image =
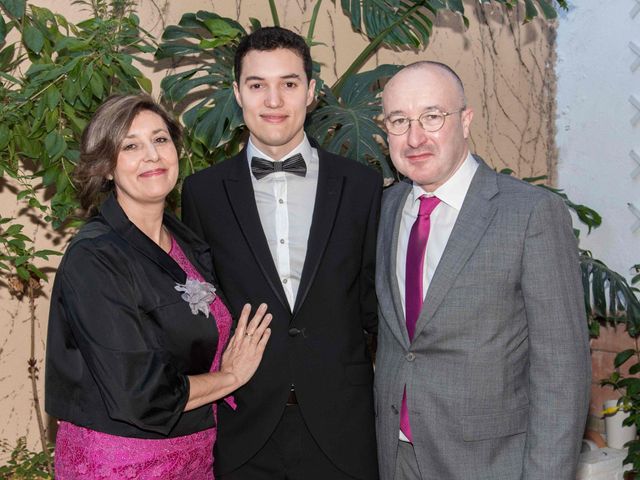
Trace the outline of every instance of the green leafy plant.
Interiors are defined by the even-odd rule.
[[[24,1],[0,0],[0,7],[10,21],[5,22],[7,33],[15,29],[19,35],[18,42],[4,46],[0,53],[0,70],[7,72],[1,76],[0,101],[5,107],[0,111],[0,147],[5,153],[0,172],[12,178],[20,188],[17,198],[43,214],[43,219],[59,229],[77,209],[71,175],[78,158],[78,140],[86,123],[99,104],[111,93],[151,91],[151,83],[134,64],[137,54],[154,51],[153,42],[139,26],[139,19],[129,8],[129,2],[115,1],[74,2],[94,9],[94,16],[76,25],[69,22],[61,15],[44,8],[31,6],[27,9]],[[17,66],[27,62],[31,63],[23,76]],[[41,201],[41,193],[48,194],[47,202]]]
[[[182,57],[197,66],[163,78],[161,84],[164,98],[174,109],[188,98],[197,98],[197,103],[186,110],[182,117],[185,129],[185,157],[181,166],[182,175],[187,175],[237,152],[242,140],[242,116],[233,93],[233,63],[234,47],[242,36],[246,35],[246,31],[239,23],[211,12],[200,11],[196,13],[185,13],[178,24],[167,27],[162,36],[162,42],[155,55],[158,59]]]
[[[631,286],[621,279],[629,295],[622,306],[626,311],[626,323],[627,333],[634,339],[634,347],[619,352],[614,359],[614,365],[616,369],[609,378],[602,381],[601,385],[608,386],[621,393],[617,406],[607,411],[606,414],[615,414],[619,408],[631,414],[623,421],[623,425],[635,425],[640,429],[640,369],[640,302],[638,298],[640,291],[635,285],[640,284],[640,264],[633,267],[636,273],[631,281]],[[640,439],[636,438],[626,444],[628,451],[627,456],[623,463],[631,465],[630,475],[640,474]],[[622,366],[627,368],[627,375],[621,371]]]
[[[0,450],[4,453],[9,453],[10,457],[6,464],[0,467],[0,478],[8,480],[46,480],[53,479],[53,475],[49,468],[49,458],[45,452],[34,452],[29,450],[27,446],[25,437],[19,437],[14,447],[10,446],[6,441],[0,441]],[[49,449],[53,449],[50,445]]]

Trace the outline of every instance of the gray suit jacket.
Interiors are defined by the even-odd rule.
[[[394,479],[401,398],[406,383],[414,445],[423,479],[444,480],[573,480],[587,412],[591,377],[588,338],[576,240],[572,232],[570,216],[561,199],[553,193],[491,170],[479,157],[480,162],[447,245],[429,287],[412,342],[408,338],[395,271],[399,223],[403,206],[412,185],[404,181],[385,192],[378,238],[376,287],[379,303],[379,342],[376,362],[375,393],[380,472],[382,480]]]

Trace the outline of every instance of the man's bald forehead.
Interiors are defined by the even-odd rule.
[[[388,87],[392,87],[394,82],[393,81],[396,77],[400,77],[407,73],[416,73],[421,71],[428,72],[438,72],[444,74],[452,83],[458,91],[463,108],[466,106],[466,98],[462,81],[456,72],[446,64],[434,61],[420,61],[408,65],[403,68],[392,77],[387,84],[383,92],[383,99],[384,97],[384,91],[386,91]]]

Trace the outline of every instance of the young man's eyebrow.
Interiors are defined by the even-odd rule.
[[[264,81],[265,79],[266,78],[262,77],[256,75],[252,75],[245,78],[245,83],[251,81]],[[290,74],[283,75],[279,78],[284,79],[299,79],[301,78],[300,74],[292,73]]]

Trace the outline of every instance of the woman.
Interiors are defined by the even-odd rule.
[[[245,306],[225,353],[221,354],[229,338],[232,320],[215,285],[208,248],[174,217],[164,212],[165,200],[177,182],[180,128],[150,96],[111,96],[96,112],[83,134],[76,178],[81,204],[91,217],[69,245],[56,276],[52,294],[46,360],[46,412],[60,420],[56,442],[55,466],[57,480],[80,478],[130,479],[159,478],[213,479],[212,450],[215,439],[215,401],[225,398],[233,405],[230,394],[249,380],[258,366],[270,334],[270,318],[263,303],[249,321],[251,306]]]

